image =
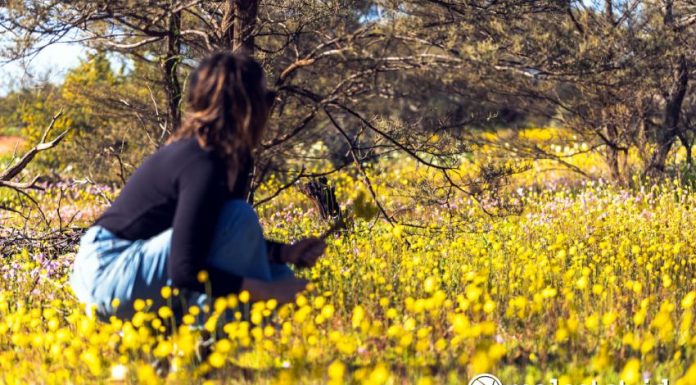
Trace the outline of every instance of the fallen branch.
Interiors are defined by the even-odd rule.
[[[9,181],[17,175],[25,169],[29,163],[33,160],[38,153],[54,147],[62,141],[69,131],[69,128],[64,131],[51,141],[46,143],[46,139],[53,128],[56,121],[62,116],[63,112],[62,110],[55,115],[53,117],[50,123],[44,132],[39,143],[23,155],[17,163],[6,170],[0,175],[0,186],[8,187],[18,189],[35,188],[36,179],[30,183],[15,183]]]
[[[19,183],[21,182],[14,182],[2,180],[0,180],[0,187],[5,187],[12,188],[16,190],[20,190],[34,188],[39,189],[43,189],[35,184],[39,181],[39,177],[35,177],[31,182]]]

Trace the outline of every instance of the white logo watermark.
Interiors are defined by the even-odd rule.
[[[493,375],[488,373],[484,373],[475,376],[469,381],[468,385],[503,385],[500,379]],[[559,384],[558,379],[553,378],[549,381],[548,385],[574,385],[572,384]],[[669,385],[670,383],[668,379],[663,379],[657,384],[662,385]],[[578,384],[581,385],[600,385],[596,380],[592,380],[591,384]],[[649,379],[645,379],[643,382],[643,385],[650,385],[651,383]],[[626,385],[622,379],[618,384],[606,384],[609,385]],[[545,385],[542,383],[537,384],[530,384],[533,385]],[[529,385],[527,384],[518,384],[521,385]],[[519,385],[517,384],[510,384],[513,385]]]
[[[475,376],[469,381],[468,385],[502,385],[501,381],[495,376],[487,373],[483,373]]]

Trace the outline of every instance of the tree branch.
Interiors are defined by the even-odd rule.
[[[53,128],[56,121],[62,116],[63,112],[62,110],[55,115],[54,115],[50,123],[42,135],[40,143],[38,144],[22,156],[18,163],[8,169],[0,175],[0,181],[5,182],[6,187],[8,182],[22,171],[34,158],[38,153],[54,147],[59,143],[60,143],[70,130],[69,128],[64,131],[51,141],[47,142],[45,141],[49,133]]]

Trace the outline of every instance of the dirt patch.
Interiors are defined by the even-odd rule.
[[[20,150],[25,141],[24,138],[17,136],[6,136],[0,135],[0,156],[11,154],[16,150],[14,149]]]

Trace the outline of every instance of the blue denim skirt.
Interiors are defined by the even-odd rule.
[[[102,226],[96,225],[89,228],[80,240],[80,244],[70,276],[70,285],[77,298],[87,306],[94,306],[98,316],[105,320],[112,316],[124,319],[130,318],[135,313],[133,305],[136,299],[151,300],[150,310],[156,309],[168,303],[161,295],[161,288],[171,284],[167,269],[171,246],[172,228],[168,229],[150,239],[142,240],[129,240],[121,239]],[[221,211],[207,260],[208,265],[241,276],[269,281],[286,278],[294,274],[286,264],[269,263],[266,242],[258,218],[251,205],[242,200],[231,200],[226,202]],[[203,305],[208,299],[205,293],[183,291],[178,300],[180,305]]]

